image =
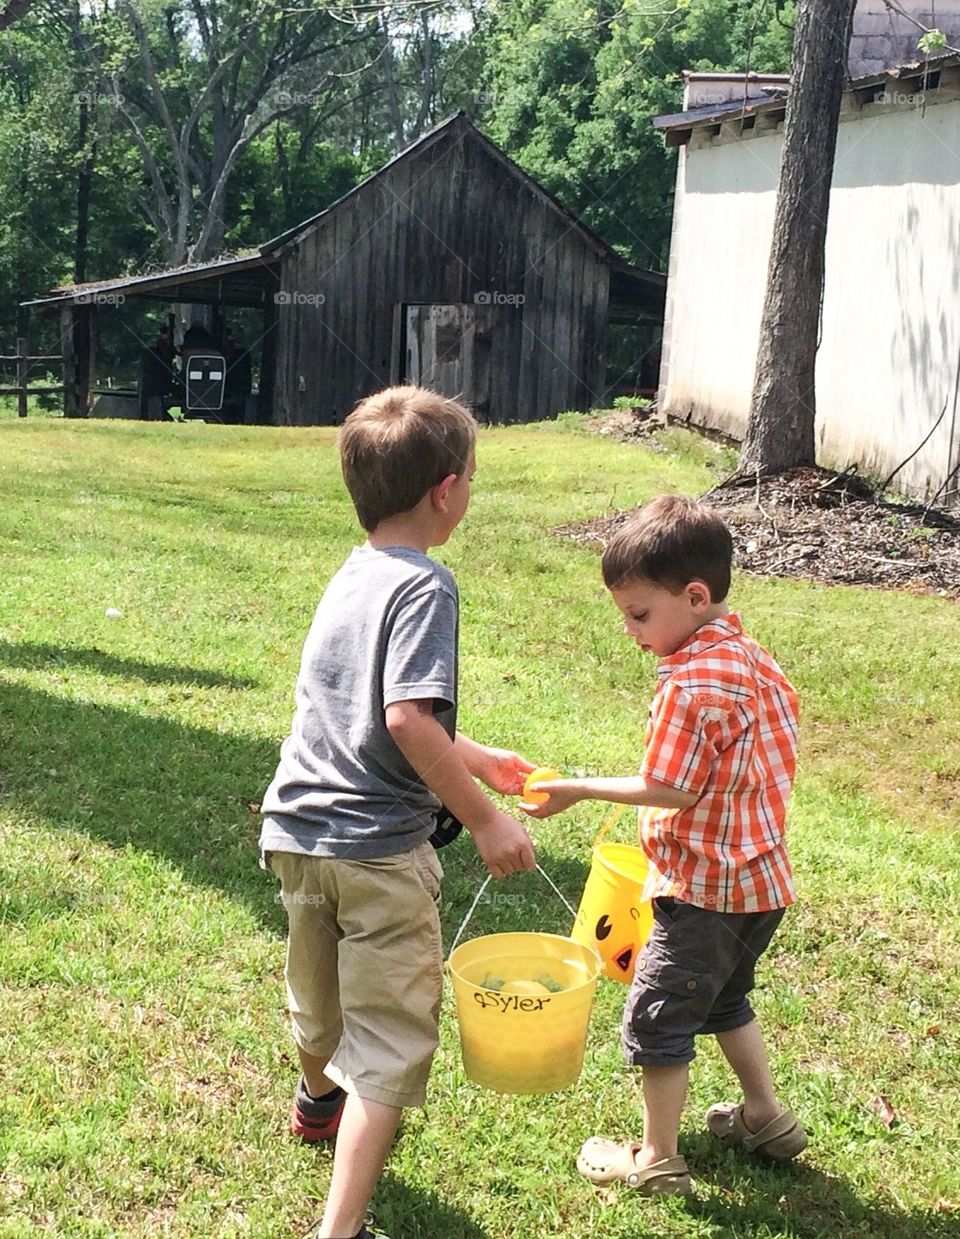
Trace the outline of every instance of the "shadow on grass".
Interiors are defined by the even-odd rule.
[[[412,1189],[388,1172],[379,1182],[375,1197],[376,1222],[388,1233],[402,1239],[491,1239],[488,1233],[465,1213],[445,1203],[433,1193],[418,1189]]]
[[[130,846],[171,862],[188,882],[220,890],[248,905],[265,927],[280,935],[286,931],[284,911],[274,898],[274,883],[258,867],[257,843],[260,821],[255,807],[275,769],[279,745],[273,741],[234,733],[219,733],[123,709],[68,700],[37,689],[0,682],[0,803],[116,848]]]
[[[904,1239],[956,1239],[960,1231],[957,1216],[922,1208],[903,1210],[892,1203],[886,1207],[860,1197],[844,1179],[826,1174],[802,1161],[778,1166],[758,1162],[740,1153],[718,1149],[709,1136],[704,1133],[684,1141],[684,1152],[695,1176],[720,1188],[720,1194],[704,1199],[692,1199],[687,1206],[691,1214],[723,1228],[721,1234],[735,1237],[764,1233],[781,1234],[797,1239]]]
[[[14,643],[0,640],[0,664],[25,669],[45,669],[70,666],[83,668],[108,676],[133,679],[152,684],[168,683],[210,688],[222,687],[243,688],[255,686],[256,681],[249,678],[182,666],[152,663],[126,659],[101,651],[95,647],[77,647],[38,643]]]
[[[283,937],[287,919],[276,897],[276,881],[258,868],[259,815],[255,809],[276,767],[279,745],[273,740],[197,728],[119,708],[72,701],[23,685],[0,684],[0,802],[116,848],[129,846],[168,860],[192,884],[216,888],[248,906],[265,929]],[[541,874],[530,873],[489,885],[472,918],[466,936],[521,930],[568,933],[571,915]],[[444,885],[444,944],[450,945],[485,876],[485,869],[466,834],[441,853],[448,877]],[[575,908],[586,876],[585,866],[541,853],[544,868]],[[155,675],[174,669],[154,667]],[[50,907],[51,916],[66,909]]]

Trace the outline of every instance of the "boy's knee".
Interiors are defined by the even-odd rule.
[[[702,1034],[715,1035],[733,1031],[750,1023],[756,1018],[751,1004],[745,995],[717,1004],[710,1013],[701,1030]]]

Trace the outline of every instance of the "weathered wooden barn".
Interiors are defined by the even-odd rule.
[[[73,357],[92,353],[83,324],[98,299],[143,297],[216,306],[221,315],[231,305],[260,306],[264,317],[257,420],[294,425],[340,423],[360,397],[391,382],[414,381],[451,395],[462,395],[483,419],[524,422],[597,405],[605,396],[607,339],[611,323],[658,326],[663,320],[665,276],[629,265],[482,134],[464,114],[457,114],[420,139],[333,205],[262,246],[257,254],[169,273],[58,290],[40,304],[61,307]],[[75,359],[67,384],[76,393],[91,376],[77,375]]]

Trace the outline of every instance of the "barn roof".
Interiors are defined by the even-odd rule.
[[[592,250],[611,263],[611,315],[615,321],[662,318],[666,279],[663,274],[633,266],[591,230],[481,132],[462,111],[446,119],[329,206],[262,245],[258,250],[232,258],[173,268],[152,273],[57,287],[48,296],[22,304],[49,308],[56,305],[108,303],[119,295],[176,302],[262,306],[279,287],[279,267],[281,257],[336,214],[346,209],[367,186],[375,183],[399,162],[416,158],[447,137],[476,142],[511,176],[518,180],[564,222],[567,231],[577,233]]]
[[[227,259],[221,259],[201,264],[189,264],[150,273],[55,287],[49,296],[21,304],[50,308],[56,305],[115,304],[120,296],[156,299],[164,301],[258,307],[263,305],[279,287],[279,262],[266,259],[258,251]]]
[[[579,234],[588,245],[603,256],[619,263],[625,262],[607,243],[590,229],[475,126],[463,111],[458,111],[418,139],[327,208],[269,241],[259,251],[264,255],[274,255],[291,248],[342,209],[366,187],[375,183],[399,163],[415,159],[445,138],[454,135],[462,141],[475,141],[511,176],[518,180],[562,219],[569,229]]]

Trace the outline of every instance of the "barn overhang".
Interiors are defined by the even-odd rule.
[[[257,253],[236,258],[174,268],[152,273],[54,288],[49,296],[22,303],[27,306],[45,309],[120,305],[130,299],[146,299],[172,303],[201,304],[260,308],[271,302],[280,285],[279,262]]]
[[[666,295],[666,275],[636,267],[622,259],[611,262],[608,317],[611,324],[626,324],[647,323],[661,325],[664,319]]]

